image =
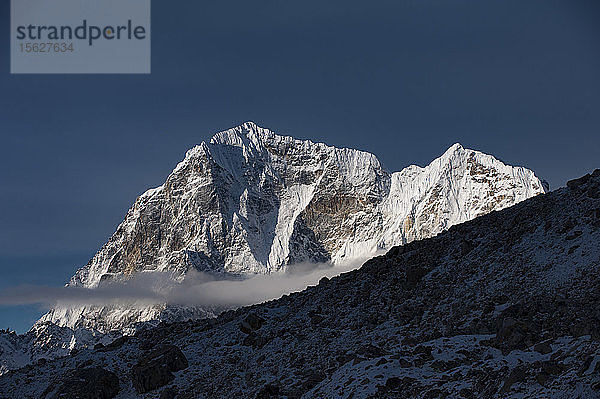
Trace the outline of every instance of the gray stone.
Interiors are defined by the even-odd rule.
[[[51,397],[53,399],[110,399],[115,397],[119,391],[119,379],[115,374],[100,367],[91,367],[72,371],[64,376],[62,382]]]
[[[173,345],[162,345],[152,350],[145,353],[137,364],[131,369],[131,379],[134,387],[138,393],[145,393],[161,387],[171,382],[174,378],[173,372],[179,371],[188,367],[188,362],[186,358],[179,348]]]

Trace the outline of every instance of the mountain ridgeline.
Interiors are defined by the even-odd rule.
[[[546,191],[543,184],[530,169],[506,165],[493,157],[455,144],[427,167],[410,166],[399,172],[387,173],[375,156],[363,151],[344,149],[278,135],[251,122],[239,126],[216,134],[208,143],[204,142],[190,150],[161,186],[147,191],[137,199],[114,234],[88,264],[77,271],[68,285],[95,288],[109,281],[121,281],[136,273],[146,271],[167,271],[180,281],[191,270],[222,274],[244,275],[278,273],[287,265],[303,262],[327,262],[338,265],[377,254],[398,245],[433,236],[450,227],[494,210],[499,210]],[[51,322],[61,326],[105,332],[125,329],[139,322],[157,319],[172,320],[180,318],[211,316],[210,310],[203,308],[174,311],[165,304],[138,309],[109,306],[57,307],[44,316],[39,323]]]
[[[494,211],[448,229],[437,236],[394,247],[385,254],[367,261],[361,268],[330,279],[323,278],[319,284],[272,301],[222,313],[217,318],[162,324],[94,349],[85,349],[66,357],[12,371],[0,377],[0,392],[7,398],[47,398],[82,397],[92,388],[100,397],[121,399],[134,397],[217,398],[401,398],[595,398],[600,396],[600,279],[600,169],[556,191],[534,197],[501,211]]]

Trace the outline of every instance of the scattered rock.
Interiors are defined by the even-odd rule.
[[[409,393],[412,387],[416,384],[417,380],[413,378],[409,377],[391,377],[386,380],[385,385],[378,387],[377,395],[374,396],[374,398],[383,397],[408,397],[412,396]]]
[[[392,378],[388,378],[385,385],[390,388],[394,389],[399,387],[401,384],[402,380],[398,377],[390,377]]]
[[[377,365],[377,367],[382,365],[388,363],[388,360],[384,357],[383,357],[379,359],[375,365],[376,367]]]
[[[579,245],[575,245],[571,247],[570,247],[568,251],[568,254],[572,254],[581,246]]]
[[[579,237],[583,234],[581,230],[576,230],[571,233],[567,235],[565,239],[567,240],[571,240],[575,239]]]
[[[423,395],[423,399],[431,399],[438,398],[442,397],[442,391],[439,389],[435,388],[428,391]]]
[[[433,360],[432,349],[430,346],[419,345],[414,349],[414,353],[418,355],[422,359],[426,361],[428,361]]]
[[[515,367],[511,372],[509,376],[506,378],[500,391],[500,393],[505,393],[509,392],[513,384],[524,382],[527,378],[527,374],[522,367]]]
[[[268,340],[262,335],[253,331],[252,331],[242,340],[242,345],[247,346],[249,346],[253,348],[258,349],[262,348],[263,346],[267,344]]]
[[[371,344],[369,344],[359,348],[356,352],[359,356],[362,356],[366,358],[376,358],[384,356],[388,354],[387,352],[383,350],[379,347]]]
[[[494,302],[491,302],[491,301],[487,303],[483,309],[483,314],[487,314],[486,315],[491,313],[495,310],[495,306]]]
[[[592,185],[588,188],[587,195],[589,197],[595,199],[599,199],[600,197],[600,185],[598,184],[594,185]]]
[[[405,274],[406,272],[406,280],[409,284],[410,287],[412,287],[420,282],[423,277],[428,273],[428,269],[424,267],[415,266],[411,266],[406,269]]]
[[[594,356],[589,355],[585,360],[577,373],[577,375],[581,377],[582,376],[587,372],[590,367],[591,364],[594,359]]]
[[[511,300],[510,299],[507,295],[503,294],[498,294],[500,295],[495,295],[493,298],[494,303],[497,305],[502,305],[507,303]]]
[[[475,247],[476,245],[473,241],[465,239],[462,239],[460,245],[460,250],[461,256],[464,256],[471,252]]]

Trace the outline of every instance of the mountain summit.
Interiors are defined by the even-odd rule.
[[[279,135],[252,122],[215,134],[210,141],[191,148],[161,186],[147,191],[137,199],[114,234],[88,264],[76,272],[68,285],[94,288],[106,281],[123,280],[135,273],[145,271],[166,271],[181,279],[191,270],[239,275],[276,273],[287,265],[303,262],[327,262],[338,265],[416,240],[433,236],[454,225],[494,210],[502,209],[545,191],[542,182],[528,169],[506,165],[492,156],[456,144],[426,167],[410,166],[399,172],[387,173],[374,154]],[[143,309],[94,306],[80,307],[59,307],[48,312],[40,321],[74,328],[85,327],[102,332],[126,328],[136,322],[165,318],[166,306],[154,306]],[[207,316],[205,309],[195,316]]]

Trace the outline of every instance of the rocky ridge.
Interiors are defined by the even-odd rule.
[[[55,381],[67,380],[76,368],[94,368],[104,378],[112,373],[119,378],[119,389],[114,398],[144,397],[209,398],[243,397],[266,398],[393,398],[397,397],[432,398],[445,397],[468,398],[482,397],[501,398],[540,397],[549,398],[598,397],[600,393],[600,279],[600,169],[568,183],[568,187],[468,221],[434,237],[392,248],[386,255],[373,258],[357,270],[329,279],[323,278],[318,285],[267,303],[225,312],[216,318],[182,323],[163,323],[105,349],[85,350],[69,357],[14,371],[0,377],[0,398],[40,398]],[[131,371],[157,350],[160,354],[167,346],[179,359],[179,349],[187,362],[179,361],[173,379],[137,397]]]

